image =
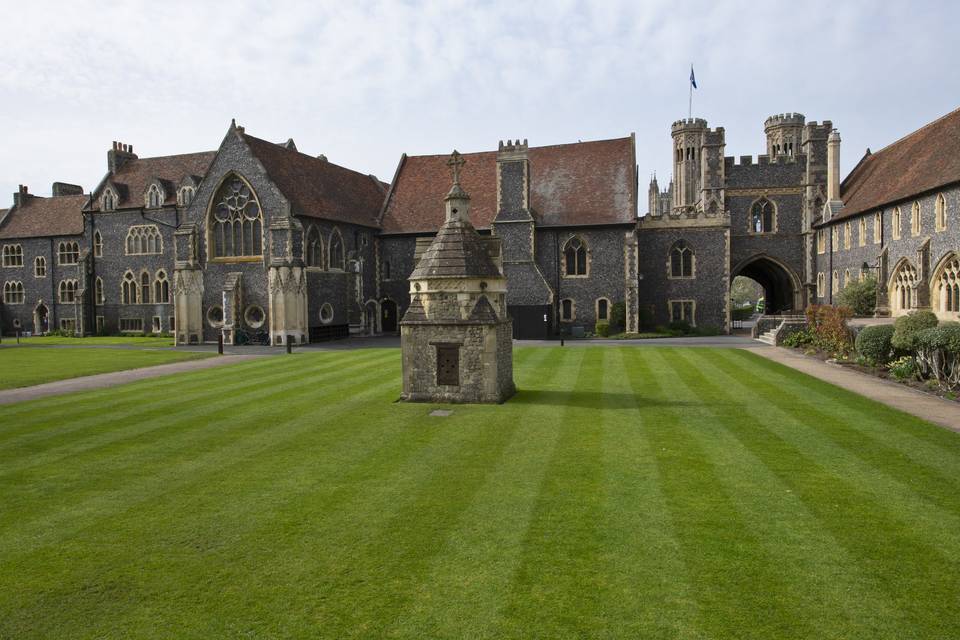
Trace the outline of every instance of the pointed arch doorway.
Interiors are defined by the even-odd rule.
[[[46,305],[41,301],[35,307],[33,315],[34,333],[38,335],[45,334],[49,331],[49,311]]]
[[[800,281],[796,274],[788,267],[779,261],[767,255],[756,255],[742,261],[731,270],[731,283],[737,276],[744,276],[758,283],[764,289],[764,315],[778,315],[794,313],[800,313],[802,309],[801,290]]]

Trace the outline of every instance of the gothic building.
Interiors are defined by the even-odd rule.
[[[481,238],[492,238],[506,284],[506,316],[512,317],[514,338],[548,337],[560,330],[575,335],[610,320],[618,304],[624,305],[626,331],[681,320],[700,327],[730,328],[728,300],[731,279],[743,274],[763,285],[768,314],[800,313],[810,303],[834,303],[844,285],[872,274],[879,280],[880,315],[930,307],[943,318],[960,319],[960,109],[863,158],[842,182],[839,169],[840,137],[829,121],[809,122],[796,112],[772,116],[765,121],[765,155],[726,157],[724,132],[701,119],[678,120],[671,128],[672,179],[663,191],[654,177],[649,186],[646,216],[638,217],[638,184],[634,137],[537,147],[512,139],[491,150],[465,154],[461,185],[471,195],[472,223]],[[232,123],[216,151],[141,159],[128,144],[114,143],[108,153],[107,173],[91,193],[65,182],[54,183],[49,197],[35,195],[21,185],[8,210],[0,210],[1,332],[172,333],[180,344],[215,341],[284,344],[336,338],[353,333],[395,333],[410,304],[409,277],[445,220],[443,200],[449,186],[446,155],[402,156],[391,184],[299,151],[292,140],[276,144],[257,138]]]

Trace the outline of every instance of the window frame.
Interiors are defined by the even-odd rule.
[[[23,268],[23,251],[22,244],[18,243],[9,243],[2,246],[2,266],[5,268]]]
[[[47,278],[47,269],[46,260],[45,256],[36,256],[34,260],[34,278]]]
[[[591,254],[588,244],[580,234],[571,235],[563,244],[561,249],[562,261],[561,268],[562,266],[561,276],[566,279],[585,278],[589,277],[590,270]],[[571,273],[571,265],[568,254],[571,249],[573,252],[573,267]]]

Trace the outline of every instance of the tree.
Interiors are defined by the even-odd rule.
[[[757,300],[764,295],[763,288],[755,281],[749,278],[742,276],[738,276],[733,279],[730,290],[730,299],[733,307],[754,306]]]
[[[875,278],[871,276],[863,280],[849,283],[843,288],[838,297],[840,305],[851,307],[855,316],[873,316],[876,307],[877,297],[877,283]]]

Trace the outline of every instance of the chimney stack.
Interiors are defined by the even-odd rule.
[[[138,156],[133,153],[133,146],[115,141],[113,141],[112,148],[108,153],[108,171],[112,174],[116,174],[123,165],[130,160],[135,160]]]
[[[53,197],[64,196],[84,195],[84,191],[82,186],[61,182],[54,182],[52,185],[51,192]]]
[[[18,208],[22,207],[26,203],[27,198],[31,197],[28,191],[28,187],[22,184],[18,186],[18,191],[14,195],[14,205]]]
[[[827,143],[828,150],[827,157],[827,197],[829,201],[836,201],[840,200],[840,145],[841,139],[837,129],[833,129],[829,135]]]

